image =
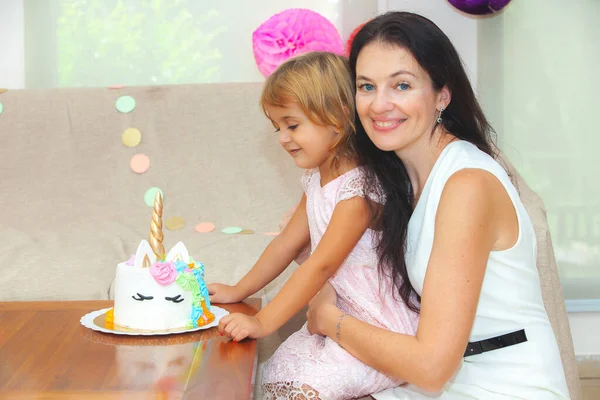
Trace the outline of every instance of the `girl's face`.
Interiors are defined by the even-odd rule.
[[[411,53],[406,49],[378,42],[374,42],[365,46],[358,55],[356,69],[356,82],[357,86],[356,101],[357,113],[368,136],[379,149],[386,151],[395,151],[399,156],[403,151],[424,140],[428,140],[439,114],[440,107],[446,107],[449,102],[449,91],[444,87],[439,93],[434,90],[431,79],[428,74],[418,63]]]
[[[291,103],[283,107],[273,106],[266,106],[268,114],[276,126],[279,137],[279,142],[282,146],[292,157],[298,167],[306,169],[328,167],[332,161],[334,154],[330,151],[333,145],[337,134],[333,126],[319,125],[311,121],[304,113],[297,103]]]

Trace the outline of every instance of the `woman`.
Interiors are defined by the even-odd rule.
[[[458,55],[450,41],[436,25],[420,15],[393,11],[368,22],[354,38],[349,63],[356,83],[357,133],[358,150],[372,183],[380,183],[386,202],[375,221],[381,232],[377,248],[383,274],[391,274],[396,284],[398,296],[421,315],[416,336],[399,334],[367,324],[343,313],[336,305],[335,291],[327,285],[311,303],[308,314],[310,333],[328,336],[362,362],[408,384],[376,396],[376,398],[509,399],[567,399],[568,391],[556,341],[543,305],[536,263],[535,233],[530,219],[506,172],[493,158],[492,130],[478,104]]]

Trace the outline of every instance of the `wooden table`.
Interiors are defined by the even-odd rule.
[[[123,336],[97,332],[80,325],[80,318],[89,312],[112,306],[112,301],[68,301],[64,302],[0,302],[0,399],[228,399],[248,399],[252,397],[257,354],[255,340],[247,340],[237,343],[220,336],[215,328],[188,333],[164,336]],[[260,309],[260,299],[249,299],[242,303],[219,306],[231,312],[240,312],[253,315]]]

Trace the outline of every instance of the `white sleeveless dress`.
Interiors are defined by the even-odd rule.
[[[522,343],[464,358],[459,368],[440,393],[425,393],[410,385],[389,389],[373,396],[379,400],[418,399],[438,398],[443,399],[568,399],[569,395],[556,340],[544,307],[536,262],[536,240],[533,225],[516,190],[506,172],[494,159],[467,141],[456,141],[449,144],[442,152],[428,178],[408,226],[406,262],[410,281],[417,292],[421,294],[433,242],[435,218],[442,191],[448,179],[457,171],[467,168],[481,169],[490,172],[502,183],[513,203],[518,218],[519,232],[516,244],[510,249],[491,252],[487,265],[475,318],[469,341],[473,342],[524,329],[528,340]]]

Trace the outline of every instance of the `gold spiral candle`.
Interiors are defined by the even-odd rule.
[[[151,225],[150,229],[149,242],[152,249],[158,260],[163,260],[165,256],[165,252],[163,244],[162,219],[162,211],[163,207],[161,191],[157,191],[154,202]]]

